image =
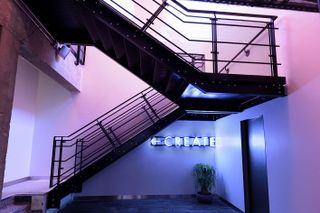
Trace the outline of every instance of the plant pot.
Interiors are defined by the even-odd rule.
[[[207,204],[211,204],[213,201],[213,195],[211,193],[207,194],[203,194],[197,193],[197,194],[196,196],[199,203]]]

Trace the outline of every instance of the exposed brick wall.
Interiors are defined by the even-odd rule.
[[[8,1],[0,1],[0,23],[1,27],[0,46],[0,189],[2,189],[3,185],[6,152],[8,143],[9,129],[13,99],[16,71],[18,56],[19,46],[18,37],[22,35],[15,34],[13,29],[15,25],[17,20],[14,15],[15,11],[14,11],[12,3]]]
[[[58,57],[54,48],[37,27],[16,4],[13,0],[0,0],[0,198],[3,185],[6,153],[7,153],[8,140],[12,107],[16,73],[18,56],[21,55],[28,60],[39,69],[44,72],[69,90],[77,92],[80,90],[81,70],[81,66],[74,66],[74,58],[71,56],[64,60]]]

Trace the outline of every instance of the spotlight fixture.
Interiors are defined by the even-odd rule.
[[[62,45],[62,46],[58,48],[58,55],[64,59],[66,58],[71,51],[70,45]]]

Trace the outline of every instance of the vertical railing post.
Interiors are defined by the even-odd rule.
[[[61,185],[60,184],[61,177],[61,173],[62,167],[61,168],[62,163],[62,159],[63,145],[64,142],[63,137],[61,137],[60,142],[59,152],[58,167],[57,182],[57,186]]]
[[[78,163],[77,164],[78,154],[78,149],[79,139],[76,139],[75,155],[74,168],[74,176],[76,174]]]
[[[54,137],[53,142],[52,154],[51,165],[50,183],[50,187],[52,187],[54,185],[53,180],[54,182],[55,170],[55,164],[56,160],[55,162],[56,146],[56,137]]]
[[[271,71],[271,75],[274,77],[278,77],[277,59],[276,49],[275,32],[274,20],[271,20],[269,24],[268,25],[269,41],[270,57]]]
[[[79,171],[82,171],[83,157],[83,152],[84,142],[82,138],[81,142],[81,146],[80,159]]]
[[[217,36],[217,18],[215,17],[216,18],[211,18],[212,34],[212,52],[211,50],[212,55],[212,59],[213,73],[218,73],[218,53]]]
[[[160,119],[160,118],[156,112],[153,108],[148,100],[145,95],[146,94],[142,94],[142,97],[152,112],[156,117],[159,121]]]
[[[145,112],[149,118],[153,123],[157,122],[155,121],[154,120],[144,105],[143,108]]]
[[[107,130],[109,131],[115,140],[118,144],[119,145],[121,145],[120,141],[113,130],[112,131],[112,127],[109,127]]]
[[[98,125],[105,135],[113,147],[116,147],[116,145],[113,140],[109,135],[107,131],[104,127],[102,123],[102,121],[99,121],[97,120]]]

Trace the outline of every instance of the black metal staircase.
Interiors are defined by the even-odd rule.
[[[73,192],[81,192],[81,187],[83,182],[145,141],[151,136],[172,122],[184,115],[186,113],[180,107],[152,88],[148,88],[140,93],[124,102],[105,114],[68,136],[55,136],[53,143],[52,163],[50,185],[53,189],[48,193],[47,208],[55,208],[59,207],[60,199]]]
[[[116,0],[16,0],[29,9],[57,42],[67,44],[94,45],[117,62],[153,87],[142,92],[69,136],[55,136],[54,142],[50,185],[52,189],[48,196],[48,208],[58,207],[61,198],[73,192],[79,192],[83,182],[125,154],[173,121],[188,113],[193,114],[200,113],[204,114],[217,113],[216,119],[230,113],[238,112],[255,105],[285,95],[285,78],[278,77],[274,25],[275,16],[271,16],[189,10],[177,0],[151,0],[145,1],[131,0],[133,8],[142,13],[137,15]],[[237,28],[235,32],[229,32],[225,36],[238,33],[239,29],[254,30],[244,32],[249,37],[244,40],[226,41],[221,34],[224,28]],[[210,38],[194,38],[183,31],[198,26],[205,27],[199,34],[205,34],[205,29],[209,29]],[[153,3],[152,9],[144,7],[143,2]],[[256,53],[264,52],[261,57]],[[179,26],[172,26],[177,21]]]
[[[174,0],[161,1],[157,0],[144,1],[138,0],[130,0],[134,9],[138,14],[128,9],[131,5],[121,5],[118,1],[110,0],[51,0],[47,1],[25,0],[16,0],[24,3],[42,23],[57,41],[68,44],[76,44],[93,45],[173,101],[187,107],[190,100],[195,103],[192,108],[202,112],[209,107],[211,111],[224,112],[223,107],[229,105],[227,112],[238,112],[255,105],[277,97],[285,95],[285,78],[279,77],[277,72],[276,47],[274,36],[274,24],[275,16],[228,13],[209,11],[190,10],[178,1]],[[210,38],[194,38],[182,29],[190,28],[201,29],[210,34]],[[190,86],[197,89],[199,93],[206,94],[201,98],[192,96],[188,97],[183,95]],[[230,40],[223,39],[222,33],[226,30],[227,37],[231,34],[247,34],[249,38]],[[150,9],[143,4],[153,4]],[[204,69],[199,69],[199,62]],[[262,52],[260,56],[254,52]]]

